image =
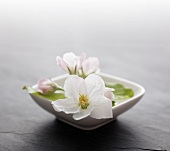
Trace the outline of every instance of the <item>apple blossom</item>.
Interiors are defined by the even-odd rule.
[[[55,92],[57,89],[57,85],[52,81],[50,80],[52,79],[42,79],[38,81],[38,92],[42,93],[43,94],[47,94],[53,92]]]
[[[100,76],[93,74],[91,74],[84,79],[75,75],[70,75],[66,80],[64,85],[64,89],[66,98],[54,101],[52,103],[54,109],[59,112],[63,111],[67,114],[73,114],[73,119],[78,120],[88,117],[87,116],[98,119],[107,118],[111,118],[113,117],[112,108],[112,101],[106,97],[104,96],[105,92],[105,86],[104,82]]]
[[[58,65],[64,70],[70,74],[76,74],[78,73],[80,68],[81,68],[82,64],[85,59],[86,55],[83,53],[82,52],[81,56],[76,56],[74,53],[70,52],[69,53],[65,53],[63,56],[63,58],[62,58],[58,56],[57,56],[56,60]]]
[[[90,74],[93,73],[97,73],[95,72],[99,71],[99,62],[98,58],[94,57],[91,57],[87,58],[87,59],[83,61],[82,66],[82,73],[83,77],[85,77]]]

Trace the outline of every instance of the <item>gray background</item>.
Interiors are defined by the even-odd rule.
[[[46,1],[40,0],[5,0],[0,2],[0,98],[0,150],[59,150],[118,150],[122,149],[131,150],[154,149],[161,150],[170,150],[169,142],[170,140],[170,99],[169,94],[170,90],[169,86],[170,78],[170,2],[167,0],[123,0],[111,1],[105,0],[101,1],[59,0],[54,1],[50,0]],[[129,79],[142,85],[146,88],[146,95],[133,109],[120,116],[118,120],[93,132],[83,132],[60,122],[53,116],[49,114],[37,106],[31,99],[21,88],[25,85],[34,85],[40,77],[52,77],[60,75],[64,73],[57,65],[55,59],[57,55],[61,55],[67,51],[72,51],[79,55],[82,52],[86,52],[88,56],[96,56],[100,58],[102,71],[108,73]]]
[[[102,72],[107,72],[132,79],[132,78],[126,70],[131,70],[131,74],[135,75],[142,74],[141,68],[145,59],[154,67],[160,69],[159,62],[163,61],[167,67],[168,51],[170,47],[169,43],[170,39],[170,2],[164,0],[160,1],[154,0],[142,0],[102,1],[98,0],[94,1],[56,0],[58,1],[28,0],[8,0],[4,1],[0,1],[0,53],[6,61],[6,65],[12,63],[11,57],[17,61],[22,57],[20,67],[15,67],[19,70],[18,68],[24,67],[28,69],[28,73],[25,75],[31,75],[36,67],[37,75],[36,79],[42,76],[54,76],[64,72],[57,68],[55,60],[57,55],[61,55],[65,52],[72,51],[78,54],[82,52],[86,52],[88,56],[97,56],[101,61]],[[32,60],[39,60],[32,67],[28,62]],[[158,55],[158,60],[153,56]],[[126,64],[130,64],[127,69]],[[147,69],[143,69],[147,73]],[[50,69],[50,73],[46,72]],[[137,56],[141,59],[139,60],[136,56]],[[39,68],[44,66],[44,68]],[[157,74],[162,74],[158,72]]]

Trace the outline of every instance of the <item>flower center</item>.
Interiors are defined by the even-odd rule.
[[[81,96],[80,94],[79,101],[79,107],[80,105],[82,109],[87,109],[87,108],[89,105],[88,99],[86,94],[86,97],[83,93]]]

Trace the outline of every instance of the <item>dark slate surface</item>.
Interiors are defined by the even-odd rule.
[[[168,51],[160,51],[153,56],[153,52],[151,51],[139,50],[141,51],[132,50],[128,51],[129,56],[124,55],[122,56],[117,50],[112,57],[113,51],[109,55],[95,54],[101,58],[103,71],[113,74],[119,73],[119,75],[139,83],[143,85],[146,89],[146,94],[142,100],[133,108],[119,117],[117,120],[96,130],[87,132],[69,126],[59,121],[52,115],[46,112],[33,102],[26,92],[22,91],[22,86],[36,83],[37,79],[43,75],[48,77],[51,76],[60,75],[61,70],[55,65],[55,56],[53,56],[53,51],[47,55],[35,55],[32,50],[24,52],[15,51],[3,52],[0,58],[1,62],[1,69],[0,73],[1,77],[1,92],[0,99],[1,103],[0,108],[0,150],[32,150],[82,150],[119,150],[123,149],[130,150],[166,150],[170,149],[169,141],[170,139],[170,119],[169,117],[170,113],[169,106],[170,108],[169,89],[168,81],[170,80],[168,64],[170,64],[168,53]],[[129,60],[126,64],[122,59]],[[116,68],[116,64],[120,64],[120,66]]]
[[[170,46],[169,42],[170,38],[169,33],[169,2],[151,1],[145,4],[142,0],[135,3],[129,1],[124,3],[118,2],[114,4],[106,3],[81,3],[75,4],[58,2],[44,3],[46,2],[31,1],[24,3],[17,1],[13,2],[9,3],[5,2],[0,5],[0,16],[2,20],[0,27],[0,105],[0,151],[51,151],[55,150],[60,151],[87,151],[96,150],[100,151],[125,150],[135,151],[148,150],[170,150]],[[125,78],[138,83],[144,86],[146,90],[146,94],[138,104],[130,110],[117,118],[117,120],[94,131],[82,131],[63,123],[59,121],[52,115],[40,108],[21,88],[25,85],[34,85],[40,77],[54,77],[64,73],[56,64],[55,59],[57,55],[61,55],[68,51],[73,51],[78,54],[84,51],[90,56],[96,56],[100,58],[102,71],[111,74]]]

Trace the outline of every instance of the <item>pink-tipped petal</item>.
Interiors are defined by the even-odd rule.
[[[105,91],[104,96],[109,99],[112,100],[114,99],[113,89],[109,88],[105,88]]]
[[[84,75],[89,75],[89,74],[97,72],[99,69],[99,62],[98,58],[94,57],[91,57],[87,59],[83,62],[82,66],[83,70],[83,72],[86,74]]]
[[[41,94],[46,94],[50,92],[54,92],[56,89],[56,85],[52,83],[49,79],[42,79],[38,81],[38,92],[43,93]]]
[[[67,65],[61,57],[57,56],[56,59],[57,63],[64,71],[68,72],[68,69]]]

